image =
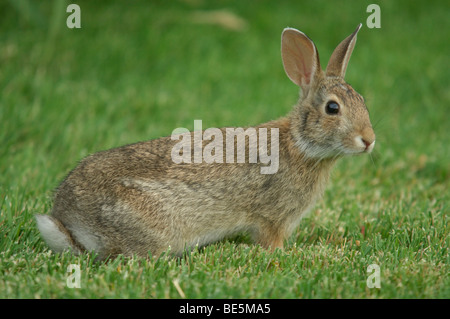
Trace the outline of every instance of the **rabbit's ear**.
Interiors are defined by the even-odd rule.
[[[348,63],[357,39],[357,34],[363,24],[359,24],[355,31],[340,43],[336,48],[332,54],[327,66],[326,73],[327,76],[339,76],[343,78],[345,75]]]
[[[315,77],[321,72],[319,58],[317,50],[314,44],[304,33],[292,28],[285,28],[282,34],[282,46],[281,51],[284,68],[287,75],[296,85],[300,86],[305,94],[306,94],[311,85],[314,81]]]

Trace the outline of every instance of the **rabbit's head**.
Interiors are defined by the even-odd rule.
[[[325,71],[321,70],[318,52],[313,42],[303,33],[295,29],[287,28],[282,32],[282,59],[285,70],[289,78],[302,89],[302,97],[291,115],[293,135],[295,139],[295,143],[306,156],[314,158],[326,158],[349,154],[370,153],[375,145],[375,137],[364,100],[351,86],[344,81],[344,77],[349,60],[356,41],[356,36],[361,26],[360,24],[357,29],[337,46],[332,55]]]

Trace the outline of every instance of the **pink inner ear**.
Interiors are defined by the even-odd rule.
[[[313,43],[301,32],[294,30],[286,30],[283,36],[282,49],[282,56],[285,69],[289,78],[296,84],[303,87],[311,85],[312,77],[315,70],[315,48]]]
[[[296,48],[296,49],[299,54],[298,62],[302,62],[301,63],[302,70],[301,68],[300,73],[302,76],[302,82],[304,82],[304,84],[309,85],[311,81],[311,77],[312,71],[311,73],[312,61],[312,56],[311,52],[307,52],[312,49],[308,47],[308,43],[303,39],[300,41],[302,42],[294,41]]]
[[[308,71],[306,67],[305,61],[303,59],[299,61],[301,61],[301,65],[298,65],[297,67],[297,71],[300,76],[301,74],[300,80],[302,83],[307,85],[310,83],[311,79],[311,72]]]
[[[311,72],[306,71],[304,63],[303,62],[304,71],[305,69],[304,74],[304,78],[305,84],[309,84],[311,80]]]

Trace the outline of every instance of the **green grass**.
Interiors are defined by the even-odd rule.
[[[143,259],[120,258],[104,263],[94,262],[93,255],[52,254],[40,238],[32,215],[51,212],[52,191],[81,158],[93,152],[125,144],[169,135],[175,127],[193,128],[193,119],[203,119],[203,127],[240,126],[253,125],[285,115],[296,102],[298,91],[284,74],[280,56],[280,33],[285,26],[296,27],[310,36],[318,47],[323,67],[335,46],[361,22],[365,23],[367,2],[294,1],[278,3],[259,1],[255,4],[242,1],[187,1],[157,1],[109,2],[105,5],[90,1],[77,1],[81,8],[82,29],[68,30],[65,25],[67,2],[0,1],[0,298],[450,298],[448,217],[450,197],[450,119],[449,115],[450,91],[448,31],[450,27],[448,2],[378,1],[381,8],[381,29],[362,29],[346,75],[347,81],[366,98],[377,136],[377,143],[373,157],[344,158],[337,166],[325,195],[288,241],[284,252],[270,253],[251,243],[245,234],[192,252],[181,258],[166,257]],[[246,21],[238,31],[225,26],[195,23],[195,11],[226,9]],[[366,284],[368,266],[374,263],[380,265],[381,289],[369,289]],[[81,289],[71,289],[66,286],[69,264],[78,264],[81,270]]]

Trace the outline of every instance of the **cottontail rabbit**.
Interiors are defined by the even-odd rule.
[[[255,127],[253,131],[241,129],[231,140],[234,147],[240,137],[245,140],[245,161],[226,162],[201,160],[176,163],[173,158],[173,151],[179,141],[170,136],[107,150],[88,156],[65,178],[56,191],[52,215],[36,215],[38,228],[51,249],[57,252],[70,248],[76,253],[84,251],[95,251],[100,259],[120,254],[145,256],[158,255],[170,247],[172,253],[179,255],[188,247],[205,245],[240,231],[248,231],[257,243],[268,249],[283,248],[283,242],[299,224],[301,218],[323,193],[333,164],[342,155],[371,153],[376,141],[363,98],[344,81],[344,76],[361,24],[355,31],[340,43],[331,56],[325,72],[321,69],[317,50],[313,42],[304,33],[288,27],[282,33],[282,59],[287,76],[301,88],[302,96],[288,116]],[[261,159],[250,161],[251,151],[263,147],[261,140],[252,136],[260,137],[265,128],[269,140],[267,148],[276,153],[276,173],[261,173],[264,166]],[[190,147],[194,137],[194,133],[188,133]],[[228,130],[223,128],[215,130],[226,135]],[[203,141],[200,150],[208,145],[207,141]],[[194,147],[188,156],[199,150]],[[232,154],[230,158],[235,159],[240,155]]]

